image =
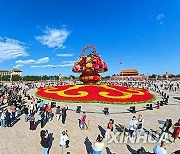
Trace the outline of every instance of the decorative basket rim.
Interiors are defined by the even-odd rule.
[[[82,52],[81,57],[82,57],[86,56],[84,55],[85,51],[86,50],[92,48],[93,50],[93,54],[96,55],[97,55],[96,49],[95,46],[91,45],[87,45],[86,47],[82,49]]]

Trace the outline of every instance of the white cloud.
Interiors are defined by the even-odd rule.
[[[16,64],[15,68],[19,68],[23,66],[24,65],[36,64],[40,64],[49,62],[49,57],[45,57],[41,58],[37,60],[32,59],[26,60],[20,60],[16,61],[16,62],[17,66]]]
[[[156,17],[156,20],[160,23],[158,24],[163,24],[163,20],[165,19],[165,15],[162,13],[160,14]]]
[[[20,64],[16,64],[18,65],[14,66],[14,68],[20,68],[24,65]]]
[[[70,32],[65,28],[60,29],[52,28],[52,29],[47,27],[43,32],[44,32],[44,35],[41,36],[37,36],[35,37],[37,41],[38,40],[42,45],[45,45],[49,47],[50,48],[59,48],[63,49],[67,46],[64,46],[64,44],[67,38],[70,34]]]
[[[49,67],[53,68],[60,67],[70,67],[74,65],[74,63],[65,63],[65,64],[51,65],[50,64],[46,65],[35,65],[29,66],[32,68],[45,68]]]
[[[15,59],[18,57],[25,56],[29,56],[29,55],[26,51],[26,46],[25,48],[24,43],[20,42],[20,41],[8,38],[4,38],[0,37],[0,62],[2,62],[6,60]]]
[[[52,68],[57,66],[53,65],[42,65],[44,66],[37,65],[33,65],[29,67],[34,68],[41,68],[52,67]]]
[[[73,63],[69,63],[65,64],[61,64],[56,66],[62,67],[66,67],[73,66],[75,64]]]
[[[69,53],[67,54],[56,54],[57,56],[62,57],[71,57],[75,54],[71,54]]]
[[[156,19],[159,20],[161,20],[165,18],[165,15],[162,13],[158,15]]]
[[[75,61],[62,61],[62,64],[73,63],[77,62]]]
[[[49,57],[43,57],[45,58],[41,58],[36,61],[36,64],[49,62]]]

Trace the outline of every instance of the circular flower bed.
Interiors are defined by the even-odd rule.
[[[136,88],[125,87],[110,85],[66,85],[62,86],[58,86],[44,87],[39,88],[36,94],[38,96],[42,98],[47,99],[59,101],[75,102],[94,103],[101,103],[118,104],[139,103],[148,102],[153,100],[154,96],[147,91],[146,89]]]

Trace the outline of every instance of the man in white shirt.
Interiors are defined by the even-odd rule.
[[[165,148],[166,143],[167,142],[163,140],[161,143],[161,145],[159,146],[156,145],[153,149],[153,150],[155,154],[167,154],[167,152]]]
[[[137,127],[137,121],[135,116],[134,115],[130,122],[129,129],[129,136],[132,137],[133,137],[133,134]]]
[[[30,113],[31,115],[34,111],[34,105],[32,101],[30,105],[29,104]]]
[[[143,128],[144,120],[141,114],[140,113],[137,120],[137,124],[136,135],[137,140],[140,140],[141,132],[142,134]]]

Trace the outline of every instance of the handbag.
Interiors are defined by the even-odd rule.
[[[142,124],[138,124],[137,127],[137,129],[142,129]]]

